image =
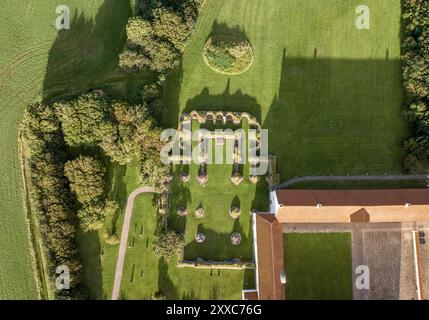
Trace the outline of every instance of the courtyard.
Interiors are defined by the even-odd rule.
[[[339,264],[350,262],[350,278],[340,285],[353,291],[348,298],[358,300],[404,300],[417,299],[415,270],[412,237],[413,224],[407,223],[393,223],[319,224],[310,224],[290,224],[282,226],[286,238],[295,236],[315,240],[319,237],[327,236],[338,233],[346,235],[350,238],[351,257],[345,257],[340,253],[331,257],[330,263]],[[369,271],[369,289],[359,290],[355,285],[357,278],[361,273],[355,272],[359,266],[367,266]],[[318,256],[309,251],[299,258],[314,265],[313,259]],[[309,282],[300,282],[308,293],[320,288]],[[285,267],[288,272],[288,263],[294,263],[285,258]],[[294,282],[294,274],[292,273],[287,281]],[[319,244],[322,253],[325,249],[323,244]],[[318,260],[317,265],[322,264],[324,260]],[[304,275],[298,274],[297,281]],[[317,276],[314,283],[318,284]],[[285,255],[287,249],[292,247],[285,247]],[[335,280],[335,286],[340,283]],[[338,279],[342,279],[340,272]]]

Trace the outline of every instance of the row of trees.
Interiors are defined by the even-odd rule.
[[[199,4],[200,0],[157,0],[153,1],[141,1],[141,15],[130,19],[127,26],[127,49],[121,54],[119,63],[122,69],[128,72],[150,70],[159,73],[163,73],[178,66],[179,60],[189,38],[193,32],[198,15]]]
[[[71,159],[70,150],[88,149],[101,150],[113,161],[123,165],[129,163],[135,158],[142,159],[141,182],[164,191],[170,182],[169,167],[160,163],[160,130],[154,126],[154,122],[148,113],[144,104],[133,105],[94,94],[85,94],[73,100],[47,105],[38,102],[28,106],[23,118],[24,153],[31,170],[33,200],[41,217],[42,230],[45,237],[45,244],[51,256],[51,271],[54,276],[55,267],[63,264],[70,268],[73,287],[67,296],[64,291],[58,291],[58,297],[65,296],[82,298],[86,293],[81,277],[82,269],[75,239],[78,222],[83,231],[97,230],[104,225],[105,217],[117,211],[117,204],[106,200],[105,187],[105,167],[101,161],[92,156],[82,155]]]
[[[405,116],[410,123],[412,128],[412,135],[406,142],[405,146],[407,154],[405,161],[405,165],[408,170],[413,173],[428,173],[429,169],[429,2],[425,0],[403,0],[403,14],[404,36],[402,51],[402,56],[403,74],[405,98]]]
[[[62,135],[60,122],[53,107],[36,103],[28,106],[23,117],[23,140],[24,152],[31,170],[32,190],[32,196],[40,217],[40,223],[44,237],[44,244],[50,256],[49,263],[50,273],[55,277],[55,268],[60,265],[66,265],[70,271],[70,290],[56,291],[57,298],[87,298],[87,292],[82,279],[82,268],[78,251],[75,240],[76,226],[76,215],[73,209],[73,200],[68,189],[68,182],[64,175],[64,164],[67,158],[66,145]]]

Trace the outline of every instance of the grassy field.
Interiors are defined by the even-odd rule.
[[[371,30],[359,30],[355,29],[355,8],[362,3],[357,0],[346,1],[336,0],[319,1],[279,0],[234,0],[207,1],[199,21],[193,42],[188,46],[180,69],[167,85],[168,124],[175,126],[180,112],[191,109],[248,111],[254,114],[269,131],[270,152],[277,155],[278,167],[283,180],[299,175],[326,174],[354,174],[403,172],[403,142],[407,134],[407,127],[401,112],[402,99],[399,55],[400,51],[400,0],[370,0],[366,2],[371,11]],[[254,63],[249,70],[239,76],[227,76],[214,72],[204,62],[202,52],[207,37],[212,33],[245,34],[250,41],[255,53]]]
[[[322,233],[314,234],[306,233],[300,234],[296,233],[284,234],[284,261],[287,276],[286,295],[287,299],[296,300],[352,299],[352,266],[351,243],[351,233]]]
[[[360,4],[358,0],[301,1],[297,0],[207,0],[201,14],[194,39],[188,47],[179,70],[172,75],[166,86],[167,110],[165,124],[176,127],[180,112],[194,109],[248,111],[258,117],[265,128],[270,129],[270,151],[278,156],[278,166],[283,180],[296,175],[315,174],[349,174],[402,172],[403,142],[408,130],[401,114],[400,52],[400,0],[368,0],[366,4],[371,8],[371,31],[359,31],[354,28],[355,7]],[[117,61],[125,40],[124,28],[135,1],[101,0],[69,0],[68,4],[73,12],[72,30],[59,32],[54,28],[57,2],[53,0],[5,0],[0,16],[2,21],[0,63],[0,108],[2,112],[0,150],[0,222],[4,229],[0,236],[0,298],[38,298],[29,242],[28,225],[24,208],[17,142],[17,128],[23,105],[38,96],[48,99],[77,94],[90,88],[102,87],[110,93],[124,97],[135,96],[148,75],[123,76],[117,69]],[[159,282],[170,297],[218,298],[239,298],[241,289],[249,276],[240,272],[211,272],[175,269],[172,261],[167,265],[149,259],[158,270],[145,272],[163,279]],[[230,77],[213,72],[203,61],[202,52],[205,41],[212,32],[244,33],[254,49],[255,58],[252,67],[242,75]],[[80,234],[79,239],[87,279],[94,297],[110,297],[118,246],[105,246],[99,233]],[[136,168],[111,167],[112,197],[123,203],[130,191],[134,189]],[[129,286],[125,284],[123,297],[148,298],[156,283],[139,281]],[[222,213],[231,203],[215,204],[216,193],[223,190],[213,187],[207,207]],[[251,190],[250,195],[238,194],[246,215],[255,191]],[[143,261],[142,254],[127,255],[126,268]],[[192,194],[192,207],[205,196],[195,188]],[[119,229],[122,221],[120,215],[110,222]],[[221,172],[208,173],[215,179],[224,179]],[[197,222],[189,220],[189,230],[197,228]],[[187,248],[190,255],[205,254]],[[230,232],[232,226],[225,226],[225,231]],[[130,274],[124,276],[124,281],[129,281]],[[194,283],[208,283],[198,287]]]
[[[71,0],[67,2],[73,14],[71,30],[58,32],[55,27],[57,1],[51,0],[40,1],[34,0],[13,1],[7,0],[2,3],[0,38],[2,45],[0,56],[0,108],[2,116],[0,124],[0,213],[0,223],[4,230],[0,235],[0,299],[32,299],[38,297],[37,287],[34,274],[28,226],[24,205],[18,149],[18,136],[17,127],[24,105],[37,97],[48,99],[66,94],[73,95],[93,87],[102,86],[113,92],[122,92],[125,96],[143,81],[144,76],[138,75],[132,79],[123,77],[117,67],[118,53],[122,50],[125,39],[125,25],[134,5],[134,1],[98,0],[94,1],[78,0]]]
[[[152,251],[152,244],[157,226],[156,210],[152,205],[153,195],[148,194],[137,197],[134,208],[129,237],[129,247],[127,251],[122,281],[120,299],[149,299],[153,293],[159,290],[163,292],[168,299],[240,299],[242,287],[253,286],[253,274],[238,271],[214,270],[213,271],[176,268],[176,260],[172,259],[169,263],[157,258]]]
[[[180,182],[180,173],[185,169],[181,166],[176,166],[174,170],[174,177],[171,190],[171,213],[169,221],[170,226],[180,232],[185,234],[185,260],[194,260],[199,257],[209,260],[230,260],[236,258],[246,261],[251,261],[253,256],[252,245],[251,218],[250,213],[253,208],[263,211],[268,209],[267,197],[268,187],[262,178],[256,185],[249,182],[249,164],[244,165],[241,170],[244,178],[243,182],[238,186],[234,185],[230,179],[233,169],[232,164],[213,164],[207,165],[208,182],[205,186],[201,186],[196,179],[199,169],[199,164],[190,164],[189,169],[190,180],[186,183]],[[239,246],[231,246],[230,237],[232,232],[239,232],[242,236],[242,240]],[[230,207],[240,207],[241,213],[239,219],[234,220],[229,215]],[[195,211],[201,205],[205,211],[205,216],[201,219],[195,218]],[[205,242],[200,244],[195,241],[196,232],[202,232],[206,237]],[[185,217],[176,216],[176,211],[180,208],[186,208],[191,213]],[[246,132],[249,124],[245,120],[241,126]],[[212,142],[213,152],[213,163],[215,160],[215,142]],[[194,122],[193,130],[199,129],[200,125]],[[226,127],[220,125],[215,128],[221,129]],[[226,158],[224,147],[222,158]]]

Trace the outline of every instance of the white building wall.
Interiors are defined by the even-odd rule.
[[[277,197],[275,191],[270,191],[270,198],[269,196],[270,202],[270,213],[275,214],[276,214],[279,208],[279,205]]]

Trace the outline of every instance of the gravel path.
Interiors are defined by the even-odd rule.
[[[389,181],[412,180],[429,180],[429,175],[367,175],[363,176],[361,175],[359,176],[307,176],[297,177],[282,183],[277,186],[273,187],[273,189],[282,189],[301,182],[314,181]]]
[[[115,274],[115,278],[113,286],[112,295],[112,300],[118,300],[120,291],[120,287],[123,269],[128,237],[129,230],[132,213],[134,202],[136,197],[141,194],[146,193],[156,193],[156,189],[149,187],[141,187],[132,192],[129,196],[127,202],[123,224],[122,229],[117,261]]]

